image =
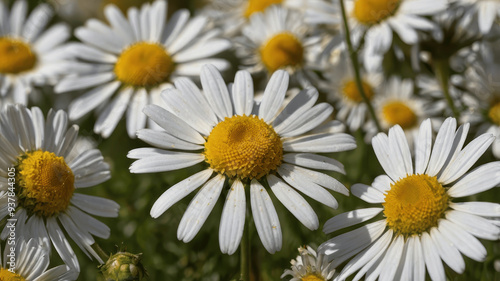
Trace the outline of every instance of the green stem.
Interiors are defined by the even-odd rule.
[[[98,255],[103,261],[103,265],[109,259],[110,255],[105,253],[102,249],[98,244],[96,241],[95,243],[91,245],[91,247]]]
[[[449,91],[449,81],[450,75],[449,70],[449,63],[448,59],[438,59],[433,62],[433,65],[436,76],[447,102],[451,109],[455,118],[457,119],[460,117],[460,113],[455,106],[452,98]]]
[[[240,281],[249,281],[250,279],[250,270],[251,254],[250,249],[249,228],[249,224],[250,220],[246,214],[245,227],[243,231],[243,234],[240,245]]]
[[[346,42],[348,49],[353,68],[355,76],[355,82],[359,92],[367,106],[370,114],[376,126],[378,131],[381,133],[382,129],[376,115],[372,105],[367,97],[362,84],[362,80],[361,75],[359,70],[359,66],[358,55],[357,50],[354,50],[351,40],[350,31],[346,14],[345,9],[344,0],[339,1],[340,4],[343,22],[344,23],[345,35]]]

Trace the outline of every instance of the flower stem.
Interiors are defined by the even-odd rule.
[[[363,87],[361,76],[359,69],[359,65],[358,56],[357,50],[354,50],[351,40],[350,31],[348,22],[345,10],[344,0],[339,0],[342,16],[345,32],[345,38],[349,53],[353,68],[355,77],[355,82],[359,92],[367,106],[370,114],[376,126],[378,131],[381,133],[382,129],[376,115],[372,105],[367,97]]]
[[[450,76],[449,69],[449,63],[448,59],[436,59],[433,63],[434,70],[438,81],[448,104],[450,107],[455,118],[458,119],[460,115],[459,111],[457,109],[454,104],[451,96],[449,90],[449,80]]]
[[[98,261],[100,264],[104,264],[110,257],[110,255],[105,253],[96,241],[95,243],[91,245],[91,247],[97,254],[99,258],[98,257]]]
[[[242,237],[240,247],[240,281],[249,281],[250,279],[250,266],[251,258],[249,232],[249,222],[248,215],[246,215],[245,226]]]

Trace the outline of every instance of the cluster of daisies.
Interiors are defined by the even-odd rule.
[[[181,200],[195,192],[178,226],[177,239],[189,243],[198,233],[220,198],[224,196],[218,236],[221,253],[230,254],[237,252],[248,221],[253,221],[263,247],[272,254],[282,249],[281,219],[290,215],[277,213],[275,198],[307,229],[316,230],[321,224],[315,211],[303,195],[336,210],[340,204],[330,191],[347,196],[351,194],[376,207],[348,211],[332,218],[323,224],[324,233],[339,233],[316,248],[299,247],[299,255],[281,277],[305,281],[343,280],[347,278],[377,280],[446,280],[445,267],[462,274],[465,270],[464,256],[482,262],[488,254],[479,239],[500,240],[500,203],[467,201],[468,197],[500,185],[500,162],[476,164],[485,152],[500,159],[500,127],[500,66],[496,44],[500,35],[500,4],[493,1],[463,0],[212,0],[191,15],[185,8],[167,14],[167,1],[159,0],[136,7],[104,6],[102,19],[92,18],[72,30],[68,23],[53,23],[54,7],[46,3],[30,8],[26,0],[16,0],[10,5],[1,0],[0,9],[0,213],[4,253],[0,271],[0,280],[77,280],[81,267],[70,242],[100,264],[106,263],[94,238],[108,239],[111,229],[93,216],[117,218],[120,206],[112,200],[82,193],[77,189],[93,187],[111,179],[111,170],[100,151],[78,136],[79,123],[95,113],[93,132],[107,139],[124,118],[128,138],[139,138],[149,146],[128,151],[131,173],[164,173],[194,166],[198,171],[170,187],[152,204],[150,215],[156,219]],[[331,157],[333,153],[355,150],[358,145],[371,146],[385,174],[375,177],[370,185],[358,183],[349,188],[334,177],[346,173],[343,164]],[[64,264],[48,269],[54,250]],[[47,100],[55,100],[46,114],[42,111]],[[359,224],[363,225],[349,232],[337,231]]]

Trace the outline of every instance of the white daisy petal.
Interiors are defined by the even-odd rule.
[[[356,148],[356,142],[354,138],[350,135],[342,133],[334,134],[325,133],[327,134],[319,134],[288,139],[283,140],[283,147],[284,151],[297,152],[314,152],[321,153],[336,152],[350,150]]]
[[[142,37],[140,19],[139,10],[135,7],[130,7],[127,12],[127,17],[130,23],[131,28],[130,30],[136,40],[141,40]]]
[[[182,50],[177,53],[173,56],[173,60],[179,63],[182,63],[191,61],[205,58],[217,54],[230,48],[231,46],[230,41],[220,39],[218,40],[212,40],[205,43],[199,46],[194,46],[184,51]]]
[[[256,180],[251,181],[250,189],[251,205],[254,222],[261,241],[268,252],[272,254],[282,249],[282,236],[281,229],[277,213],[274,207],[270,197],[265,188]]]
[[[73,120],[78,119],[98,106],[104,102],[110,97],[111,97],[118,88],[122,82],[116,81],[111,83],[100,86],[91,90],[72,102],[69,106],[69,117]]]
[[[268,182],[273,192],[283,205],[305,226],[309,229],[314,230],[318,228],[319,224],[318,218],[314,211],[304,198],[290,187],[274,175],[270,174],[267,177]]]
[[[392,231],[388,231],[383,235],[369,247],[361,253],[359,254],[347,263],[342,270],[339,276],[339,280],[342,280],[351,275],[362,267],[369,263],[370,261],[374,261],[378,259],[385,251],[389,245],[392,240],[392,236],[393,232]]]
[[[115,78],[115,74],[112,72],[105,72],[103,73],[91,74],[83,76],[68,76],[63,79],[59,82],[55,88],[56,93],[61,93],[79,89],[83,89],[103,84],[109,82]]]
[[[167,149],[190,150],[200,150],[204,148],[204,146],[193,144],[174,137],[163,131],[158,131],[150,129],[141,129],[137,131],[137,137],[142,140],[149,144],[160,148]]]
[[[168,153],[170,154],[153,156],[140,159],[131,164],[130,169],[131,173],[146,173],[157,172],[170,171],[192,166],[205,160],[205,155],[193,153],[173,152]]]
[[[438,228],[441,234],[449,241],[463,254],[468,257],[472,259],[480,262],[484,260],[486,256],[486,250],[482,244],[473,236],[465,230],[453,223],[447,220],[439,220]]]
[[[144,107],[148,104],[149,100],[148,94],[145,89],[139,89],[133,96],[131,100],[130,106],[128,107],[127,112],[126,126],[129,137],[135,138],[137,130],[144,128],[146,124],[147,117],[142,111]]]
[[[500,204],[496,203],[484,202],[458,202],[460,203],[449,202],[449,207],[458,211],[464,212],[479,216],[488,217],[500,217]]]
[[[382,269],[379,277],[381,281],[382,280],[392,280],[394,277],[399,266],[399,265],[403,251],[405,238],[401,235],[397,235],[390,245],[388,250],[384,257],[381,265]]]
[[[90,233],[98,237],[105,239],[109,238],[110,233],[110,229],[107,225],[88,215],[73,206],[69,206],[66,212],[73,220],[78,222],[82,228],[87,230]]]
[[[335,159],[320,155],[309,153],[288,153],[283,155],[283,160],[284,162],[301,166],[308,168],[316,169],[333,171],[345,174],[344,165]]]
[[[71,203],[82,210],[93,215],[104,217],[118,217],[118,211],[120,207],[117,203],[111,200],[99,197],[83,194],[75,193],[71,199]]]
[[[201,83],[203,87],[204,92],[211,107],[214,111],[220,120],[224,120],[225,116],[226,117],[232,116],[232,107],[228,91],[224,81],[221,75],[218,70],[214,66],[210,65],[204,65],[202,69],[200,77]]]
[[[213,170],[209,169],[206,169],[191,176],[167,189],[155,202],[151,209],[150,214],[153,218],[157,218],[161,215],[174,204],[182,199],[203,184],[206,183],[209,178],[213,173]]]
[[[400,126],[393,126],[389,131],[389,146],[396,150],[396,157],[392,160],[400,164],[403,169],[403,173],[402,177],[413,173],[413,169],[411,155],[407,140],[404,132]]]
[[[148,105],[144,108],[143,112],[151,119],[157,124],[164,129],[166,133],[183,140],[196,144],[202,144],[206,142],[201,135],[195,130],[186,123],[185,121],[159,106],[155,105]]]
[[[33,44],[35,50],[40,53],[48,52],[52,50],[57,46],[66,41],[71,35],[71,31],[69,27],[65,24],[55,24],[48,29],[39,36]]]
[[[181,32],[170,45],[166,44],[168,46],[167,51],[172,54],[175,54],[189,44],[195,37],[199,35],[201,31],[205,26],[207,18],[202,16],[197,16],[199,17],[192,18],[186,25],[182,30],[182,34]]]
[[[114,31],[118,33],[122,38],[126,39],[126,43],[129,44],[140,39],[136,38],[133,32],[131,34],[130,30],[133,28],[123,15],[119,8],[114,5],[106,5],[104,9],[104,13],[107,19],[111,25]]]
[[[419,236],[412,235],[408,240],[413,241],[414,246],[412,247],[413,251],[413,259],[414,263],[413,268],[413,279],[409,279],[411,280],[420,281],[424,281],[426,276],[425,271],[425,260],[423,256],[423,252],[422,247]]]
[[[332,195],[326,190],[313,182],[301,177],[301,173],[297,171],[298,167],[286,164],[282,164],[277,170],[280,176],[290,185],[301,192],[315,200],[328,206],[335,209],[338,207],[338,203]]]
[[[224,176],[218,174],[204,185],[192,200],[182,218],[178,228],[177,235],[178,239],[187,242],[191,241],[199,231],[209,215],[218,199],[225,181]]]
[[[99,117],[94,125],[94,132],[97,134],[101,134],[104,138],[108,138],[113,132],[128,106],[131,97],[133,93],[133,88],[127,87],[119,92],[117,95],[99,116]]]
[[[58,224],[55,218],[47,218],[47,229],[51,240],[56,250],[60,254],[61,258],[66,264],[79,271],[80,267],[76,256]]]
[[[258,116],[268,123],[273,119],[280,109],[283,103],[288,86],[289,82],[289,77],[288,73],[282,70],[278,70],[273,73],[266,87],[264,92],[262,101],[259,108]]]
[[[456,120],[452,118],[447,118],[443,123],[439,130],[435,140],[434,145],[426,172],[429,176],[433,176],[437,175],[442,168],[451,150],[454,139],[454,135],[456,128]]]
[[[164,45],[168,46],[177,38],[179,34],[183,29],[186,23],[188,22],[189,18],[189,11],[185,9],[181,9],[177,11],[171,16],[169,21],[164,30],[163,35],[162,37],[164,41]]]
[[[361,209],[343,213],[336,216],[330,219],[324,224],[323,231],[326,235],[333,232],[368,220],[374,217],[382,211],[383,211],[383,208],[367,208],[365,209]]]
[[[244,187],[240,180],[236,180],[232,185],[229,191],[223,208],[219,230],[219,240],[221,252],[231,255],[236,251],[240,243],[244,231],[246,210],[246,200]]]
[[[397,157],[393,150],[390,146],[391,141],[387,135],[383,133],[379,133],[372,139],[372,143],[373,149],[379,162],[386,173],[392,180],[396,181],[406,176],[404,165],[402,163],[402,159]]]
[[[483,134],[472,141],[465,147],[451,163],[447,166],[443,172],[439,175],[438,180],[444,184],[450,183],[461,177],[464,173],[470,169],[496,138],[492,135],[488,134]]]
[[[498,161],[496,162],[491,162],[480,166],[467,174],[462,178],[455,183],[448,191],[449,195],[456,198],[463,197],[479,193],[486,190],[490,189],[500,184],[500,162]]]
[[[23,27],[25,20],[28,6],[26,1],[22,0],[14,2],[11,11],[10,21],[11,33],[16,36],[21,36]]]
[[[460,274],[464,272],[465,268],[465,263],[461,255],[457,249],[453,245],[450,241],[447,241],[445,237],[439,232],[438,228],[435,227],[430,230],[430,237],[434,243],[433,243],[442,260],[451,268],[456,272]]]
[[[437,247],[433,241],[431,236],[427,232],[423,232],[421,238],[422,247],[423,251],[423,255],[428,272],[432,280],[442,281],[446,280],[444,269],[441,260],[437,251]]]
[[[293,166],[294,172],[300,175],[300,177],[313,183],[317,184],[333,191],[338,192],[346,196],[349,196],[349,191],[341,182],[334,178],[326,174],[319,172],[303,168],[297,166]],[[293,165],[283,164],[281,166],[285,165],[289,167]]]
[[[166,17],[167,5],[166,1],[156,1],[152,3],[150,12],[148,28],[150,29],[149,41],[157,41],[161,40],[161,35],[162,37],[164,24]]]
[[[486,219],[479,216],[474,215],[458,211],[448,211],[446,214],[446,218],[457,225],[465,229],[466,231],[475,236],[482,239],[492,240],[496,240],[500,239],[500,228],[492,224]]]
[[[314,88],[309,88],[300,92],[290,101],[273,122],[273,126],[278,134],[282,134],[284,132],[289,131],[289,127],[293,125],[308,110],[312,107],[317,100],[319,95],[317,90]]]
[[[39,35],[46,26],[48,22],[53,16],[53,11],[48,4],[40,4],[33,10],[27,19],[24,26],[22,33],[22,37],[26,39],[26,41],[31,42]]]
[[[252,78],[249,72],[245,71],[238,71],[235,76],[232,92],[232,98],[236,115],[241,115],[245,114],[247,116],[251,115],[252,110],[254,101],[254,88]]]
[[[287,128],[289,129],[284,131],[279,134],[285,137],[291,137],[299,135],[309,131],[316,127],[329,117],[333,111],[333,107],[326,103],[320,103],[308,110],[301,116],[300,121],[296,122]]]
[[[363,184],[354,184],[351,188],[351,193],[355,196],[369,203],[381,203],[385,202],[385,195],[382,193],[377,189],[373,188],[370,186]]]

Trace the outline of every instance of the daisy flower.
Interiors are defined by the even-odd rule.
[[[282,279],[286,276],[290,275],[293,278],[289,281],[325,281],[332,280],[335,273],[335,269],[331,265],[322,253],[317,254],[310,246],[305,247],[301,247],[298,249],[300,254],[295,260],[291,260],[292,265],[291,269],[286,269],[281,277]]]
[[[378,65],[372,65],[369,63],[377,60],[371,60],[370,57],[379,54],[384,54],[390,47],[392,43],[393,31],[399,36],[404,43],[411,45],[417,43],[418,39],[418,35],[417,30],[433,30],[435,27],[433,23],[424,17],[436,14],[446,9],[448,5],[448,0],[384,0],[380,1],[364,0],[348,0],[346,3],[346,12],[349,20],[353,38],[359,42],[364,33],[365,42],[364,61],[365,67],[370,70],[378,68]]]
[[[336,116],[338,120],[343,121],[351,132],[355,131],[362,127],[369,119],[367,106],[358,90],[355,80],[354,73],[346,55],[344,53],[339,60],[336,65],[332,66],[323,73],[326,81],[322,81],[321,89],[327,93],[327,99],[335,104],[338,110]],[[383,77],[380,73],[372,72],[362,72],[362,83],[365,94],[370,101],[376,96],[380,89],[379,88],[382,84]]]
[[[256,72],[265,70],[269,75],[279,69],[284,69],[296,79],[298,83],[304,87],[316,81],[316,74],[312,71],[318,67],[316,60],[317,55],[320,53],[318,48],[321,42],[321,36],[308,36],[308,27],[306,26],[300,13],[277,6],[272,6],[263,13],[258,13],[251,16],[250,21],[242,30],[242,36],[236,39],[238,43],[236,51],[238,56],[241,58],[243,67],[252,72]]]
[[[254,0],[213,0],[206,10],[207,14],[216,21],[218,26],[221,26],[228,38],[239,33],[244,25],[247,24],[251,16],[258,13],[264,12],[270,7],[275,5],[290,9],[294,9],[302,12],[303,14],[310,6],[320,8],[323,0]]]
[[[496,240],[500,238],[500,229],[496,220],[500,215],[500,204],[485,202],[463,202],[463,198],[492,188],[500,184],[500,162],[487,163],[469,171],[494,140],[492,134],[482,134],[463,148],[470,124],[465,124],[457,129],[456,119],[448,118],[442,123],[433,145],[431,123],[428,118],[421,124],[414,151],[415,161],[413,162],[409,146],[402,128],[397,125],[391,128],[388,135],[381,133],[374,137],[372,142],[375,153],[386,174],[378,176],[371,185],[358,184],[352,185],[351,192],[364,201],[383,206],[357,210],[337,215],[325,223],[324,232],[329,233],[367,221],[379,214],[383,213],[383,218],[328,240],[319,247],[319,252],[329,255],[335,266],[348,261],[340,273],[339,281],[357,272],[353,280],[359,280],[364,274],[368,280],[425,280],[427,271],[432,280],[446,280],[443,262],[457,273],[464,273],[465,264],[462,254],[476,261],[483,261],[488,253],[478,239]],[[462,202],[452,202],[456,198]]]
[[[435,102],[433,103],[425,98],[417,96],[413,93],[413,83],[408,79],[403,80],[395,77],[391,78],[382,85],[378,93],[373,99],[372,104],[379,122],[383,130],[386,131],[391,127],[398,124],[404,131],[411,146],[418,132],[420,123],[424,120],[441,112],[445,105],[445,102]],[[369,120],[364,127],[367,132],[366,137],[368,142],[377,132],[372,120]]]
[[[76,193],[76,189],[89,187],[102,183],[110,178],[109,166],[104,162],[100,150],[90,148],[74,157],[68,157],[73,149],[78,136],[78,126],[74,125],[68,128],[68,118],[64,111],[49,111],[46,120],[38,107],[30,109],[20,105],[11,105],[0,114],[0,160],[0,191],[8,192],[9,198],[14,198],[16,203],[16,212],[10,212],[7,207],[10,201],[5,195],[0,201],[0,217],[4,222],[7,218],[16,220],[16,235],[23,235],[26,239],[35,238],[52,243],[64,262],[79,271],[78,262],[64,232],[88,255],[94,256],[99,262],[104,263],[90,246],[94,243],[94,236],[106,239],[110,233],[110,228],[90,215],[115,218],[118,214],[119,205],[113,201],[98,197]],[[6,224],[0,236],[4,241],[10,233]]]
[[[500,4],[497,0],[457,0],[456,3],[465,6],[469,9],[468,13],[472,13],[476,15],[478,22],[479,30],[483,35],[488,34],[491,30],[494,24],[496,19],[500,18]]]
[[[56,24],[47,29],[46,28],[53,15],[53,11],[48,4],[39,4],[27,17],[28,3],[23,0],[16,0],[10,12],[4,1],[0,1],[0,103],[4,108],[6,104],[18,103],[26,105],[28,101],[28,96],[33,90],[34,86],[52,85],[56,83],[62,74],[67,71],[68,62],[71,57],[64,43],[70,36],[69,27],[61,23]]]
[[[137,130],[145,127],[147,118],[142,112],[143,107],[157,98],[161,90],[168,86],[172,78],[179,75],[199,75],[201,64],[212,63],[222,70],[228,68],[228,61],[221,59],[206,59],[211,56],[229,48],[230,44],[227,40],[217,39],[218,30],[206,30],[207,18],[199,16],[190,20],[188,10],[179,10],[166,23],[166,1],[155,1],[154,3],[143,5],[140,10],[133,8],[128,9],[128,20],[115,5],[109,5],[103,10],[111,27],[96,19],[87,20],[86,26],[75,29],[75,36],[84,43],[74,43],[69,49],[83,61],[73,66],[79,75],[69,75],[57,84],[55,91],[59,93],[76,90],[86,89],[86,93],[69,104],[69,118],[75,121],[94,109],[99,109],[99,115],[94,127],[94,132],[100,134],[104,137],[109,137],[126,111],[127,119],[127,131],[130,137],[134,137]]]
[[[50,263],[49,250],[41,244],[36,243],[36,239],[31,239],[27,242],[21,237],[16,241],[15,252],[16,261],[10,265],[8,254],[11,254],[9,245],[6,245],[3,263],[1,263],[0,272],[0,280],[7,280],[40,281],[69,280],[76,280],[78,276],[78,272],[73,271],[67,265],[61,265],[47,270]]]
[[[289,80],[288,74],[281,70],[276,71],[270,79],[260,103],[255,104],[252,79],[248,72],[240,71],[236,74],[234,84],[228,88],[215,67],[208,65],[203,67],[201,75],[202,92],[189,79],[181,78],[175,81],[176,89],[168,89],[162,93],[167,109],[154,105],[147,106],[143,112],[164,129],[160,132],[148,129],[138,131],[138,137],[157,148],[141,148],[130,151],[128,157],[137,160],[130,167],[131,173],[164,172],[183,168],[204,162],[204,169],[171,187],[156,201],[151,210],[152,217],[158,217],[174,204],[202,185],[200,190],[189,205],[180,223],[177,234],[179,240],[190,242],[199,231],[220,196],[226,181],[230,184],[223,209],[219,231],[220,250],[224,253],[233,254],[238,247],[244,229],[246,208],[245,188],[250,189],[250,204],[258,234],[265,248],[272,254],[281,249],[282,235],[277,213],[268,194],[268,187],[287,209],[307,228],[313,230],[318,228],[318,218],[311,206],[296,190],[332,208],[337,208],[338,203],[326,188],[348,196],[348,190],[338,181],[329,175],[312,170],[319,169],[344,173],[343,165],[336,160],[314,153],[326,153],[354,149],[356,145],[353,137],[343,133],[330,133],[339,124],[333,123],[319,126],[331,115],[333,108],[326,103],[314,104],[318,98],[318,92],[312,87],[300,92],[281,110]]]

